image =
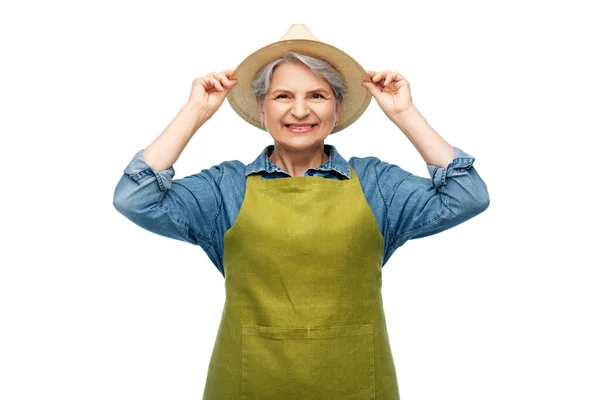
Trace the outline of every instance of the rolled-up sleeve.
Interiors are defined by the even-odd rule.
[[[180,179],[173,180],[175,173],[173,167],[160,171],[154,170],[146,163],[140,149],[124,170],[123,174],[114,191],[113,204],[117,211],[139,226],[159,235],[195,244],[205,248],[212,246],[210,236],[214,229],[216,217],[220,206],[217,186],[214,175],[219,173],[218,168],[213,171],[205,170],[197,174]]]
[[[431,178],[427,178],[414,175],[393,164],[382,162],[377,166],[377,175],[379,187],[387,210],[387,231],[392,249],[396,249],[410,239],[420,238],[438,233],[462,223],[486,210],[490,203],[487,185],[479,175],[473,165],[475,158],[455,146],[456,156],[446,167],[426,165]]]

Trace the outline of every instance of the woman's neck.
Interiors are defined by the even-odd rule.
[[[286,170],[292,177],[303,176],[308,169],[318,167],[324,163],[328,158],[324,148],[324,144],[323,143],[314,148],[302,151],[292,150],[291,151],[275,144],[275,148],[269,157],[274,164]]]

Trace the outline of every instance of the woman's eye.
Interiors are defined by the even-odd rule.
[[[319,93],[315,93],[311,95],[311,98],[316,99],[322,99],[326,98],[321,94]],[[290,97],[286,94],[280,94],[276,96],[276,99],[284,98],[288,98]]]

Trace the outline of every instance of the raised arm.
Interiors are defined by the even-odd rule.
[[[426,162],[431,179],[416,176],[398,166],[384,162],[377,162],[375,169],[377,184],[387,213],[385,219],[387,223],[384,229],[388,246],[385,260],[389,258],[393,251],[410,239],[420,238],[441,232],[468,220],[488,208],[490,201],[487,186],[473,166],[475,158],[462,150],[449,144],[431,127],[414,105],[408,81],[399,72],[385,71],[381,72],[367,71],[369,79],[362,83],[371,93],[388,118],[404,133]]]
[[[124,216],[141,227],[160,235],[200,245],[204,248],[211,247],[211,233],[214,229],[215,219],[221,205],[220,194],[218,186],[223,170],[216,166],[183,179],[173,180],[175,172],[173,166],[187,144],[202,124],[210,118],[221,105],[228,92],[237,82],[231,78],[231,71],[225,71],[219,74],[211,74],[194,80],[189,100],[165,130],[146,148],[137,152],[125,169],[115,189],[113,197],[113,206]]]

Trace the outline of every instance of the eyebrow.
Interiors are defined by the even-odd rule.
[[[307,93],[322,92],[329,92],[326,87],[318,87],[311,90],[307,91]],[[281,92],[285,92],[292,93],[294,92],[286,88],[276,88],[276,89],[272,91],[272,93]]]

